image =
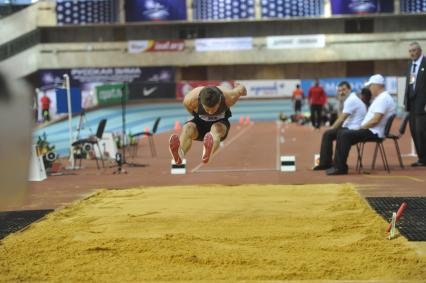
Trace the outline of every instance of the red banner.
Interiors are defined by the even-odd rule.
[[[183,100],[184,96],[190,91],[195,88],[201,86],[222,86],[231,89],[234,87],[234,81],[181,81],[177,83],[176,92],[176,98],[179,100]]]

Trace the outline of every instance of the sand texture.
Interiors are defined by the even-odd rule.
[[[88,198],[48,215],[46,219],[32,225],[29,229],[9,236],[0,242],[0,282],[89,282],[198,281],[277,280],[377,280],[381,281],[404,280],[426,281],[426,257],[417,255],[403,236],[391,241],[385,239],[386,222],[371,210],[350,185],[319,185],[287,186],[271,185],[219,186],[204,186],[139,188],[124,190],[102,190]]]

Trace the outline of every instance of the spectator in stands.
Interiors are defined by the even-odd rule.
[[[169,143],[169,150],[176,164],[181,164],[186,153],[190,150],[193,140],[203,141],[203,146],[202,163],[208,163],[213,153],[219,148],[220,142],[227,138],[230,127],[229,119],[232,115],[230,108],[238,101],[241,96],[247,96],[247,89],[241,85],[237,85],[231,90],[221,86],[217,87],[212,86],[204,87],[198,87],[193,89],[185,96],[183,104],[186,109],[194,118],[186,123],[183,128],[180,137],[174,133],[170,138]]]
[[[302,105],[304,97],[304,93],[303,89],[301,89],[299,84],[297,84],[296,87],[297,88],[293,91],[292,100],[294,104],[294,111],[296,115],[301,113]]]
[[[362,101],[363,101],[367,108],[369,108],[372,94],[371,95],[371,91],[369,90],[370,89],[365,87],[361,89],[360,96]]]
[[[311,115],[311,122],[313,127],[317,129],[319,129],[321,125],[322,117],[321,118],[322,114],[323,107],[327,102],[327,96],[323,88],[319,84],[319,83],[318,79],[314,79],[314,86],[312,86],[309,90],[308,96],[308,100],[310,105]]]
[[[405,94],[404,100],[405,110],[408,111],[410,116],[409,121],[412,138],[414,142],[418,158],[419,159],[410,166],[416,167],[419,166],[426,166],[426,79],[425,75],[426,61],[426,57],[423,56],[421,46],[416,42],[412,42],[409,47],[409,51],[411,59],[407,76]]]
[[[326,174],[329,175],[340,175],[348,173],[347,159],[352,145],[370,138],[384,138],[384,129],[389,117],[395,113],[395,104],[393,99],[389,93],[385,91],[384,84],[385,84],[383,76],[378,74],[370,77],[365,86],[368,86],[372,94],[374,100],[370,106],[364,119],[363,120],[359,129],[347,130],[342,130],[337,134],[336,145],[336,149],[333,167],[327,169]]]
[[[333,149],[333,141],[336,140],[338,133],[343,130],[352,129],[359,129],[360,126],[367,112],[366,107],[359,97],[353,92],[351,92],[351,85],[346,81],[339,82],[337,97],[343,104],[343,108],[342,112],[338,117],[329,130],[325,131],[322,137],[320,155],[320,163],[312,169],[316,171],[329,169],[332,165]]]
[[[51,102],[48,96],[44,93],[41,99],[40,99],[42,110],[43,123],[44,122],[46,122],[50,121],[50,112],[49,114],[50,106]]]

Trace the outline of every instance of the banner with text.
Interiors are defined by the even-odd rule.
[[[133,54],[145,52],[176,52],[183,51],[185,47],[185,43],[184,40],[137,40],[133,41],[128,41],[128,52]]]
[[[296,87],[296,85],[302,82],[299,80],[295,79],[293,80],[246,80],[236,81],[236,82],[245,86],[247,90],[247,98],[270,98],[287,97],[291,97],[293,92]]]
[[[235,86],[233,81],[181,81],[177,83],[176,88],[176,97],[178,100],[182,100],[188,92],[197,87],[202,86],[221,86],[226,88],[231,89]]]
[[[124,84],[119,83],[121,84],[109,84],[98,86],[96,88],[96,95],[98,103],[98,105],[104,105],[119,104],[123,101],[121,100],[127,101],[127,99],[126,92],[124,88]]]
[[[245,50],[251,50],[253,47],[253,37],[241,37],[237,38],[215,38],[195,39],[195,50],[198,52],[221,51]]]
[[[319,80],[319,84],[323,87],[325,92],[326,92],[327,96],[332,97],[336,96],[337,92],[337,87],[339,83],[343,81],[347,81],[351,86],[353,92],[359,93],[364,86],[365,82],[368,81],[368,77],[352,77],[348,78],[323,78]],[[313,86],[314,80],[302,80],[301,86],[304,91],[305,95],[305,97],[307,97],[309,90],[310,87]]]
[[[327,96],[336,96],[338,84],[343,81],[347,81],[351,86],[353,92],[360,93],[361,89],[364,88],[364,84],[368,81],[369,77],[351,77],[347,78],[324,78],[319,80],[320,85],[323,86],[324,90],[327,94]],[[398,93],[397,77],[387,76],[389,77],[385,77],[385,88],[389,93],[394,94]],[[307,96],[309,88],[313,85],[314,80],[302,80],[302,85],[301,83],[302,88],[305,92]]]
[[[176,95],[176,83],[172,82],[134,82],[129,84],[129,99],[132,100],[157,99],[175,99]]]
[[[325,35],[321,34],[322,35],[309,35],[287,36],[270,36],[266,37],[266,44],[268,49],[288,49],[311,48],[325,48]]]

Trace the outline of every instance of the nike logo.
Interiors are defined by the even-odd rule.
[[[152,94],[157,88],[158,87],[154,87],[147,89],[148,88],[143,88],[143,96],[148,96]]]

